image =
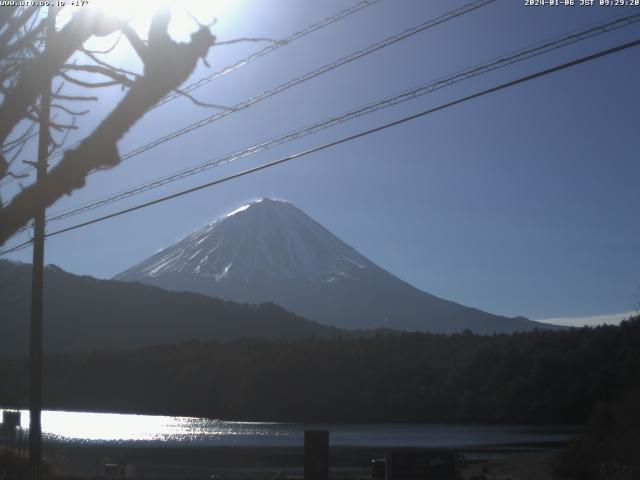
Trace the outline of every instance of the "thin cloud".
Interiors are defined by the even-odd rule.
[[[638,315],[638,311],[631,311],[627,312],[596,316],[574,317],[565,317],[551,318],[538,320],[539,322],[565,326],[579,327],[586,326],[611,325],[618,325],[622,321],[631,317]]]

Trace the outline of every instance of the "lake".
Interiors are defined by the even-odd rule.
[[[494,445],[508,446],[550,444],[566,441],[577,429],[573,426],[487,425],[400,424],[321,424],[223,421],[200,418],[101,413],[57,411],[42,411],[43,436],[48,440],[69,443],[108,443],[159,444],[173,446],[235,446],[258,447],[294,447],[303,445],[303,431],[308,430],[329,430],[331,446],[382,447],[478,447]],[[29,427],[29,411],[22,411],[22,426]]]

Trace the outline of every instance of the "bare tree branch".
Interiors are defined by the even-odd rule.
[[[0,57],[5,55],[5,49],[9,44],[9,42],[19,30],[29,19],[33,15],[39,11],[34,8],[25,8],[19,15],[11,17],[8,22],[7,28],[5,30],[0,36]]]
[[[89,53],[94,55],[101,54],[107,54],[114,50],[118,45],[120,42],[122,38],[122,32],[120,32],[120,33],[113,44],[113,45],[108,48],[104,50],[93,50],[87,49],[83,47],[80,49],[85,53]]]
[[[38,133],[33,133],[33,129],[37,123],[33,121],[29,126],[26,131],[17,138],[11,141],[6,142],[2,147],[2,152],[7,153],[21,144],[25,142],[37,134]]]
[[[143,56],[144,74],[135,80],[122,100],[97,128],[75,148],[66,151],[59,163],[52,169],[42,182],[31,185],[13,197],[8,205],[0,211],[0,245],[29,222],[37,210],[52,204],[64,195],[84,186],[86,182],[86,175],[93,170],[111,168],[121,162],[116,144],[134,124],[157,102],[188,79],[200,59],[205,57],[216,38],[204,27],[192,34],[190,43],[176,43],[167,34],[170,13],[161,12],[153,16],[150,29],[148,45],[144,45]],[[128,39],[135,38],[127,34]],[[63,61],[56,64],[62,65]]]
[[[19,144],[17,149],[12,155],[8,162],[9,165],[13,164],[13,163],[23,151],[29,139],[34,137],[37,133],[28,137],[23,141]],[[15,177],[14,175],[14,178],[21,178],[19,177]],[[31,125],[35,125],[35,123]]]
[[[120,85],[124,84],[120,81],[115,80],[102,82],[87,82],[80,80],[74,78],[63,72],[58,72],[58,74],[70,83],[87,88],[100,88],[113,86]]]
[[[74,125],[62,124],[58,122],[53,121],[53,118],[49,120],[49,127],[57,131],[62,132],[67,129],[76,129],[78,128]],[[33,109],[36,111],[36,114],[28,113],[25,117],[37,123],[40,123],[40,119],[39,114],[37,109]]]
[[[35,28],[31,30],[25,35],[16,41],[10,44],[8,44],[4,47],[0,47],[0,56],[6,57],[21,50],[25,48],[32,44],[43,31],[46,24],[44,18]]]
[[[65,71],[69,70],[76,71],[99,74],[110,78],[115,81],[127,86],[129,86],[132,84],[132,80],[125,75],[117,72],[113,69],[108,68],[100,65],[85,65],[65,64],[61,69],[61,71]]]
[[[90,110],[76,111],[70,109],[64,106],[57,104],[51,104],[51,108],[60,110],[72,116],[82,116],[87,114],[90,113]]]
[[[28,177],[28,174],[26,173],[19,173],[7,172],[7,176],[9,176],[15,179],[22,179]]]
[[[48,152],[49,155],[56,151],[58,149],[62,147],[66,142],[71,131],[71,129],[69,129],[64,132],[62,140],[60,142],[56,142],[53,137],[53,135],[49,135],[51,146],[51,147]],[[75,124],[76,116],[75,118],[75,115],[72,119],[73,121],[74,126]]]
[[[147,55],[148,47],[146,44],[131,27],[126,23],[122,28],[122,32],[143,62],[144,62]]]
[[[102,66],[115,72],[118,72],[125,75],[130,75],[137,78],[140,75],[131,71],[116,67],[100,59],[90,51],[83,48],[79,50],[86,55],[98,64]]]
[[[8,5],[1,9],[0,10],[0,30],[4,28],[11,20],[15,15],[19,7],[11,5]]]
[[[81,9],[72,18],[61,31],[55,33],[44,50],[34,58],[26,62],[20,69],[18,80],[10,95],[6,96],[0,107],[0,144],[4,141],[20,120],[25,117],[30,105],[34,104],[36,98],[46,86],[49,78],[53,76],[73,53],[89,38],[94,35],[99,36],[107,35],[122,27],[123,22],[92,9]],[[2,172],[2,164],[0,160],[0,176]]]
[[[208,103],[198,100],[190,94],[178,88],[175,88],[174,91],[180,95],[185,97],[189,99],[193,103],[198,106],[210,108],[215,108],[229,111],[233,110],[232,108],[216,104]]]

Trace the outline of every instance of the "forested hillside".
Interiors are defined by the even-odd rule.
[[[156,287],[135,283],[96,279],[92,277],[74,275],[49,265],[45,270],[44,317],[44,352],[84,352],[93,350],[120,349],[176,343],[193,339],[204,340],[228,341],[246,337],[272,339],[328,338],[345,332],[304,319],[273,304],[247,305],[187,292],[169,292]],[[0,354],[19,354],[28,352],[29,344],[31,265],[0,261]]]
[[[521,334],[480,336],[468,333],[449,335],[419,334],[378,335],[374,338],[290,341],[245,340],[228,343],[190,342],[177,345],[108,353],[49,355],[46,360],[45,404],[50,408],[174,414],[245,420],[310,421],[382,421],[552,423],[583,423],[594,406],[640,386],[640,317],[620,325],[553,332],[541,331]],[[0,361],[0,378],[11,380],[0,384],[0,402],[6,404],[26,392],[26,359],[13,365],[7,359]]]

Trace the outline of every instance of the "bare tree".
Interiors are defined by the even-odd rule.
[[[36,211],[51,205],[60,198],[85,185],[85,177],[93,170],[112,168],[121,162],[117,143],[138,120],[162,98],[174,91],[190,76],[200,58],[204,59],[216,40],[208,26],[199,26],[187,43],[179,43],[171,39],[167,31],[171,15],[169,10],[158,11],[152,18],[147,40],[142,39],[127,22],[92,8],[80,8],[62,28],[47,35],[44,44],[45,18],[34,7],[1,7],[0,12],[0,86],[2,97],[0,108],[0,180],[22,176],[15,165],[25,145],[37,133],[40,122],[38,98],[54,78],[55,82],[52,94],[49,152],[61,148],[69,131],[77,128],[77,118],[89,112],[78,105],[98,99],[93,95],[70,94],[64,88],[70,85],[89,90],[117,85],[127,90],[124,97],[92,132],[78,143],[67,149],[42,182],[35,183],[21,190],[5,204],[0,203],[0,246],[30,222]],[[143,64],[142,72],[136,73],[108,63],[103,52],[89,50],[83,46],[90,38],[110,35],[118,31],[130,44]],[[79,53],[85,61],[70,60]]]

